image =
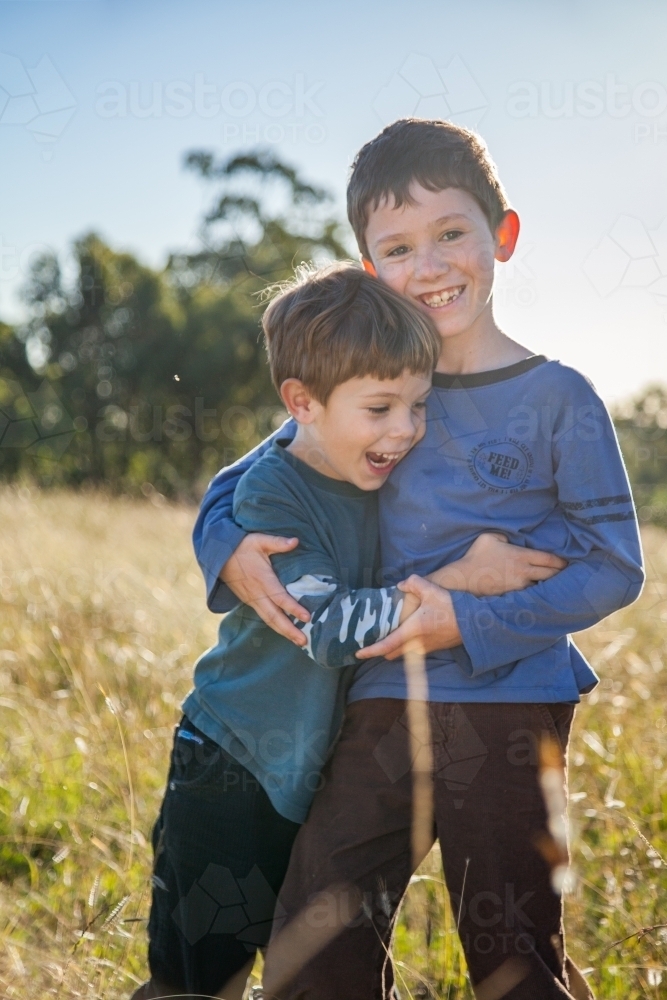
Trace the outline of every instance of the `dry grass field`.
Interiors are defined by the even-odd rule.
[[[193,509],[104,497],[98,494],[41,493],[24,488],[0,491],[0,996],[29,1000],[51,997],[120,1000],[145,978],[145,932],[151,863],[149,836],[165,778],[172,729],[189,686],[194,659],[215,637],[216,619],[205,610],[202,582],[190,549]],[[586,969],[599,998],[667,997],[667,655],[667,535],[655,529],[644,533],[650,580],[639,603],[579,637],[602,678],[600,688],[579,708],[571,753],[571,832],[573,864],[566,905],[569,947],[578,963]],[[449,912],[437,852],[432,853],[409,889],[396,938],[395,955],[405,997],[472,998]]]

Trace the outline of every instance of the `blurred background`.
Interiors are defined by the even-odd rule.
[[[196,499],[213,473],[265,435],[282,418],[259,343],[259,290],[305,259],[356,254],[343,207],[347,172],[356,150],[385,124],[402,115],[449,118],[481,131],[523,225],[517,254],[497,278],[496,309],[504,329],[536,350],[584,370],[614,409],[644,519],[667,522],[667,397],[659,382],[667,380],[667,75],[663,54],[667,9],[660,3],[421,2],[410,12],[399,2],[322,6],[267,3],[55,0],[1,3],[0,122],[4,178],[0,198],[0,476],[28,475],[42,484],[104,482],[119,490]]]

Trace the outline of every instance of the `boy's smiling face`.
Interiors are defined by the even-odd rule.
[[[421,438],[425,428],[425,404],[431,385],[431,375],[415,375],[406,370],[399,378],[382,380],[371,376],[351,379],[335,387],[325,404],[320,403],[298,379],[288,379],[281,387],[281,395],[288,409],[299,424],[297,436],[289,448],[296,456],[326,476],[351,483],[364,490],[379,489],[396,465]]]
[[[492,322],[491,303],[494,272],[494,259],[505,260],[511,256],[518,233],[518,220],[515,213],[509,211],[495,234],[491,231],[488,220],[475,198],[465,190],[453,187],[431,192],[415,182],[410,188],[411,200],[397,208],[392,196],[370,211],[365,235],[373,265],[380,280],[409,298],[432,319],[443,339],[461,335]]]

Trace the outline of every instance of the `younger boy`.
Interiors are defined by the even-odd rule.
[[[241,480],[236,491],[233,516],[245,531],[299,534],[299,548],[273,558],[279,580],[310,609],[312,621],[303,627],[306,644],[302,651],[267,627],[250,607],[238,605],[221,623],[218,643],[200,658],[175,738],[167,789],[154,834],[155,862],[153,900],[149,926],[151,980],[135,997],[202,995],[240,997],[257,948],[268,942],[275,900],[286,869],[292,843],[320,780],[320,770],[339,729],[357,650],[389,633],[419,600],[407,599],[395,586],[379,588],[377,489],[423,434],[425,401],[440,346],[433,325],[414,306],[352,265],[338,265],[303,277],[273,300],[263,319],[273,380],[299,429],[291,442],[278,440]],[[474,554],[434,576],[445,583],[478,574]],[[519,585],[556,569],[533,566]]]
[[[389,479],[380,497],[382,563],[400,578],[411,572],[424,573],[459,554],[481,530],[498,529],[516,544],[550,549],[569,561],[562,573],[520,593],[482,598],[453,589],[435,627],[420,613],[360,656],[397,656],[404,641],[418,638],[426,652],[433,747],[435,830],[475,993],[514,1000],[589,995],[586,984],[565,955],[560,892],[563,854],[551,837],[539,775],[539,746],[547,739],[565,757],[574,704],[596,684],[596,676],[567,635],[592,625],[637,598],[643,581],[640,545],[629,486],[609,415],[588,381],[571,369],[530,352],[499,330],[492,312],[493,262],[509,260],[520,228],[484,145],[474,134],[443,121],[397,121],[361,150],[355,162],[348,190],[348,213],[367,269],[433,319],[442,342],[428,408],[426,436]],[[354,677],[345,725],[306,824],[297,840],[280,901],[290,923],[313,895],[344,881],[372,900],[368,920],[355,920],[286,984],[269,949],[265,984],[282,998],[368,1000],[391,988],[387,955],[394,914],[411,874],[411,750],[406,727],[406,683],[402,663],[369,661]],[[246,538],[230,519],[229,498],[244,464],[220,474],[204,501],[195,539],[213,605],[222,611],[228,597],[217,576],[274,622],[277,607],[298,614],[277,581],[269,578],[266,539]]]

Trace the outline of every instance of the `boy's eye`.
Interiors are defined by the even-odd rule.
[[[400,256],[404,255],[409,252],[409,248],[405,245],[400,245],[391,249],[387,254],[388,257],[396,256]]]
[[[372,407],[368,408],[370,413],[377,414],[383,414],[389,412],[389,406],[385,405],[386,406]]]
[[[455,230],[446,231],[441,237],[442,241],[449,242],[454,240],[463,235],[463,230]]]
[[[413,404],[413,409],[420,410],[425,410],[426,408],[426,400],[422,400],[417,402]]]

